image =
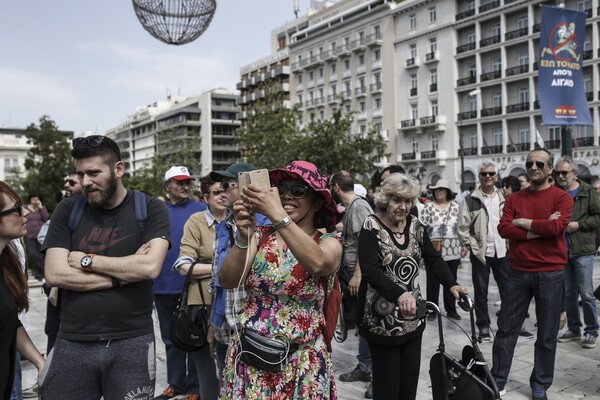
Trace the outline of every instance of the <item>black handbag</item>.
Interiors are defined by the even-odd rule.
[[[182,293],[179,299],[179,303],[173,315],[171,323],[171,340],[174,346],[178,349],[187,352],[193,352],[200,349],[207,344],[207,338],[209,311],[206,305],[202,288],[201,280],[197,280],[200,294],[202,301],[202,305],[188,305],[188,290],[191,280],[192,273],[196,263],[192,263],[187,274]]]

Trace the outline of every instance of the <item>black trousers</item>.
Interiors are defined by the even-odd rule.
[[[439,300],[439,295],[440,283],[433,272],[428,269],[426,273],[427,296],[427,300],[437,304]],[[456,313],[456,300],[449,290],[442,288],[443,294],[444,308],[447,313]],[[457,271],[460,264],[460,259],[455,260],[450,260],[446,262],[455,280],[457,279]]]
[[[484,264],[476,257],[471,252],[470,257],[472,265],[472,278],[474,287],[476,323],[479,329],[488,328],[491,322],[488,310],[488,293],[490,270],[492,271],[495,280],[497,284],[501,300],[503,300],[504,289],[508,275],[508,265],[506,256],[502,258],[494,257],[486,257],[486,263]]]
[[[413,400],[416,398],[420,369],[421,355],[422,333],[415,338],[396,346],[386,346],[369,342],[369,347],[372,359],[372,371],[373,399],[378,400]]]

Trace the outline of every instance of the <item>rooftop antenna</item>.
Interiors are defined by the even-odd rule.
[[[298,14],[300,10],[300,7],[299,0],[293,0],[293,6],[294,12],[296,19],[298,18]]]

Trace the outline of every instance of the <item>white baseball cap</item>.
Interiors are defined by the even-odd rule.
[[[172,180],[171,179],[179,181],[184,180],[195,180],[195,178],[190,175],[187,167],[183,166],[172,166],[165,174],[164,181]]]

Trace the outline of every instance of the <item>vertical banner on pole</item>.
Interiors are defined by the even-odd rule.
[[[540,40],[540,52],[538,66],[538,90],[542,116],[542,122],[546,125],[592,125],[592,122],[582,77],[583,51],[583,44],[585,33],[586,13],[558,7],[542,6]]]

